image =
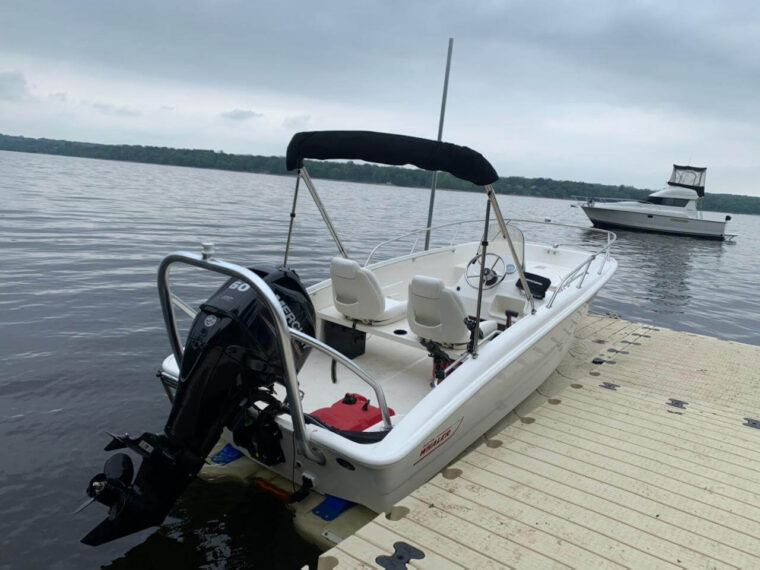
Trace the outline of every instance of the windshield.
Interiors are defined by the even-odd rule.
[[[688,199],[676,198],[665,197],[657,196],[651,196],[646,199],[646,202],[654,204],[670,206],[681,207],[685,207],[689,201]]]

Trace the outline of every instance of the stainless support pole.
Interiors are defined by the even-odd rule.
[[[311,179],[305,167],[301,167],[299,174],[303,179],[308,189],[334,240],[338,248],[339,252],[344,258],[349,258],[343,246],[332,223]]]
[[[268,309],[275,327],[285,368],[285,375],[284,379],[297,448],[300,454],[320,464],[324,464],[325,458],[320,452],[310,447],[299,392],[297,374],[291,344],[292,338],[285,314],[278,298],[269,286],[257,275],[248,269],[216,259],[206,259],[201,255],[185,252],[175,252],[162,260],[158,270],[158,289],[164,318],[176,362],[181,369],[183,350],[175,318],[168,278],[170,266],[175,263],[183,263],[239,279],[254,288]]]
[[[453,47],[454,38],[449,38],[448,50],[444,84],[439,122],[437,141],[442,141],[442,133],[444,121],[447,96],[448,85]],[[434,171],[433,176],[431,190],[428,216],[427,223],[428,228],[432,226],[432,220],[434,208],[435,194],[438,176],[438,171]],[[429,250],[431,231],[427,229],[424,250]]]
[[[292,207],[290,218],[289,227],[285,251],[283,263],[283,266],[287,266],[287,263],[292,234],[294,226],[294,222],[296,215],[296,209],[298,194],[300,183],[301,178],[300,173],[297,175]]]
[[[595,260],[596,256],[597,255],[592,255],[589,259],[583,270],[583,274],[577,286],[579,290],[582,286],[586,276],[588,275],[591,263]]]
[[[485,185],[486,191],[495,216],[502,232],[508,244],[513,259],[517,262],[519,258],[517,255],[499,206],[492,185]],[[516,265],[524,292],[530,304],[532,314],[536,313],[533,297],[526,279],[524,269],[524,258]]]
[[[481,243],[481,266],[479,282],[478,293],[476,308],[476,322],[475,326],[471,332],[471,351],[473,359],[477,359],[477,353],[480,329],[480,317],[482,305],[482,296],[484,284],[486,255],[488,243],[488,232],[489,228],[491,203],[488,200],[486,210],[484,231]]]

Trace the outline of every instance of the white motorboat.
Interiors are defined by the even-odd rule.
[[[128,455],[116,452],[90,483],[87,495],[109,507],[109,516],[82,540],[94,546],[160,523],[220,437],[301,488],[296,497],[311,489],[383,512],[432,477],[538,387],[566,355],[590,301],[615,272],[617,262],[608,254],[615,235],[605,230],[583,229],[600,235],[599,247],[591,252],[555,244],[526,242],[518,223],[503,218],[492,184],[499,178],[485,157],[467,147],[392,134],[346,131],[297,133],[288,147],[287,166],[297,173],[289,233],[281,266],[245,268],[215,258],[210,247],[200,254],[177,252],[165,258],[158,269],[159,292],[172,350],[158,374],[174,404],[163,433],[113,437],[106,450],[127,448],[143,457],[136,477]],[[399,244],[399,238],[378,245],[363,264],[351,258],[340,240],[303,162],[307,159],[352,159],[446,171],[485,188],[484,219],[447,225],[448,229],[477,224],[478,239],[375,261],[383,250]],[[330,261],[329,278],[305,290],[288,262],[299,187],[303,182],[312,196],[336,244],[338,255]],[[170,291],[169,268],[180,263],[229,276],[229,280],[196,310]],[[175,305],[195,318],[184,343],[180,338],[174,312]],[[431,227],[408,235],[424,235]]]
[[[733,234],[726,234],[726,225],[732,216],[720,214],[712,216],[704,214],[700,207],[700,200],[704,195],[706,168],[674,165],[668,188],[653,193],[644,200],[624,200],[605,198],[584,198],[576,204],[583,210],[595,227],[603,228],[636,230],[720,240],[734,238]]]

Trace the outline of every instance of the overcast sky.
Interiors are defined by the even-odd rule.
[[[3,0],[0,4],[0,133],[95,142],[202,148],[249,154],[282,155],[292,134],[300,130],[351,129],[388,131],[431,138],[436,137],[448,38],[455,37],[444,139],[482,151],[501,174],[662,188],[674,162],[708,167],[707,191],[760,195],[760,1],[525,1],[355,0],[310,2],[245,0]]]

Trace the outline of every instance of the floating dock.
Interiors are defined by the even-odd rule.
[[[588,316],[578,331],[575,344],[553,375],[531,396],[445,470],[395,506],[390,514],[381,514],[321,556],[318,568],[592,568],[760,568],[760,347],[633,323],[610,317]]]

